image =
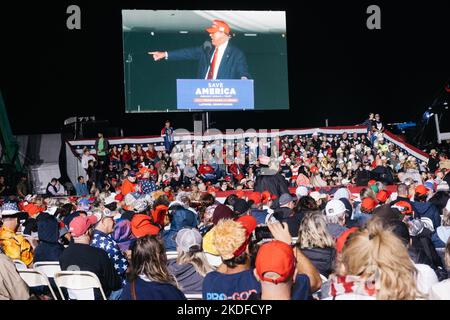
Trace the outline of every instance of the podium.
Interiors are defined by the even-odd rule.
[[[177,79],[177,110],[241,110],[254,109],[254,93],[253,80],[236,80],[232,79],[216,80],[192,79]]]

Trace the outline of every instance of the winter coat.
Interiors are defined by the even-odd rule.
[[[432,226],[435,231],[441,224],[441,219],[438,208],[433,204],[428,202],[411,202],[412,206],[415,213],[416,217],[420,218],[422,221]]]
[[[49,216],[42,219],[37,219],[37,227],[39,243],[35,250],[34,262],[43,261],[59,261],[59,258],[64,249],[63,245],[58,242],[59,236],[59,227],[58,222],[53,216]]]
[[[178,231],[184,228],[196,228],[198,224],[197,217],[192,211],[185,208],[180,204],[175,204],[168,207],[172,217],[170,225],[170,229],[163,232],[163,237],[166,249],[166,251],[175,251],[177,247],[175,240],[176,235]]]
[[[335,258],[336,254],[336,250],[333,248],[301,248],[303,253],[311,262],[316,268],[319,272],[321,274],[328,278],[329,274],[333,272]]]
[[[278,197],[285,193],[289,193],[288,184],[285,178],[275,170],[271,170],[267,168],[261,168],[261,174],[256,178],[254,187],[254,191],[260,192],[269,191],[271,195],[275,195]]]

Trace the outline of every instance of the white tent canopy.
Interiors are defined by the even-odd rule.
[[[286,33],[286,18],[285,11],[227,11],[205,10],[195,10],[191,11],[181,10],[122,10],[123,31],[146,30],[154,32],[172,32],[177,31],[186,32],[204,32],[205,28],[209,27],[214,19],[222,20],[229,24],[232,32],[273,33]]]

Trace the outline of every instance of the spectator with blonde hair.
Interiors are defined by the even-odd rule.
[[[303,253],[312,263],[320,273],[326,277],[331,273],[333,269],[336,251],[335,250],[335,241],[328,231],[326,221],[324,215],[319,211],[310,211],[305,213],[299,228],[298,237],[297,248],[301,249]]]
[[[184,294],[197,294],[202,292],[203,279],[212,269],[202,251],[202,237],[200,233],[197,229],[189,228],[184,228],[177,232],[175,241],[177,245],[177,249],[178,255],[176,259],[172,259],[168,261],[168,269],[176,278]]]
[[[261,291],[261,286],[255,277],[250,265],[250,252],[248,247],[252,233],[256,227],[256,219],[249,215],[240,217],[236,220],[228,219],[220,219],[217,224],[212,230],[213,245],[222,259],[223,263],[218,269],[207,274],[203,282],[203,300],[247,300],[252,293],[259,294]]]
[[[329,300],[411,300],[423,298],[416,285],[417,271],[402,241],[391,231],[383,229],[381,223],[369,223],[367,228],[352,235],[348,240],[337,260],[336,271],[330,278]]]

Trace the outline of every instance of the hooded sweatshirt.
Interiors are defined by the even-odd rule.
[[[177,247],[175,240],[176,235],[178,231],[184,228],[196,228],[198,223],[196,215],[191,211],[185,208],[179,203],[175,203],[170,206],[169,210],[172,211],[172,219],[169,230],[165,230],[163,234],[163,238],[166,250],[167,251],[175,251]]]
[[[433,229],[434,227],[434,232],[441,224],[441,219],[438,208],[433,204],[428,202],[413,202],[411,203],[416,216],[419,218],[424,222],[430,224],[431,222]]]
[[[435,232],[432,236],[432,241],[435,248],[445,248],[446,244],[450,237],[450,226],[440,226],[436,229],[436,234]]]
[[[175,259],[170,259],[168,262],[168,268],[172,275],[175,276],[182,292],[185,294],[197,294],[202,292],[203,281],[204,277],[197,272],[195,268],[192,264],[178,264]]]
[[[59,258],[64,249],[63,245],[58,242],[60,234],[58,221],[52,216],[48,216],[44,218],[38,219],[37,223],[38,235],[39,243],[35,250],[34,262],[43,261],[59,261]]]

